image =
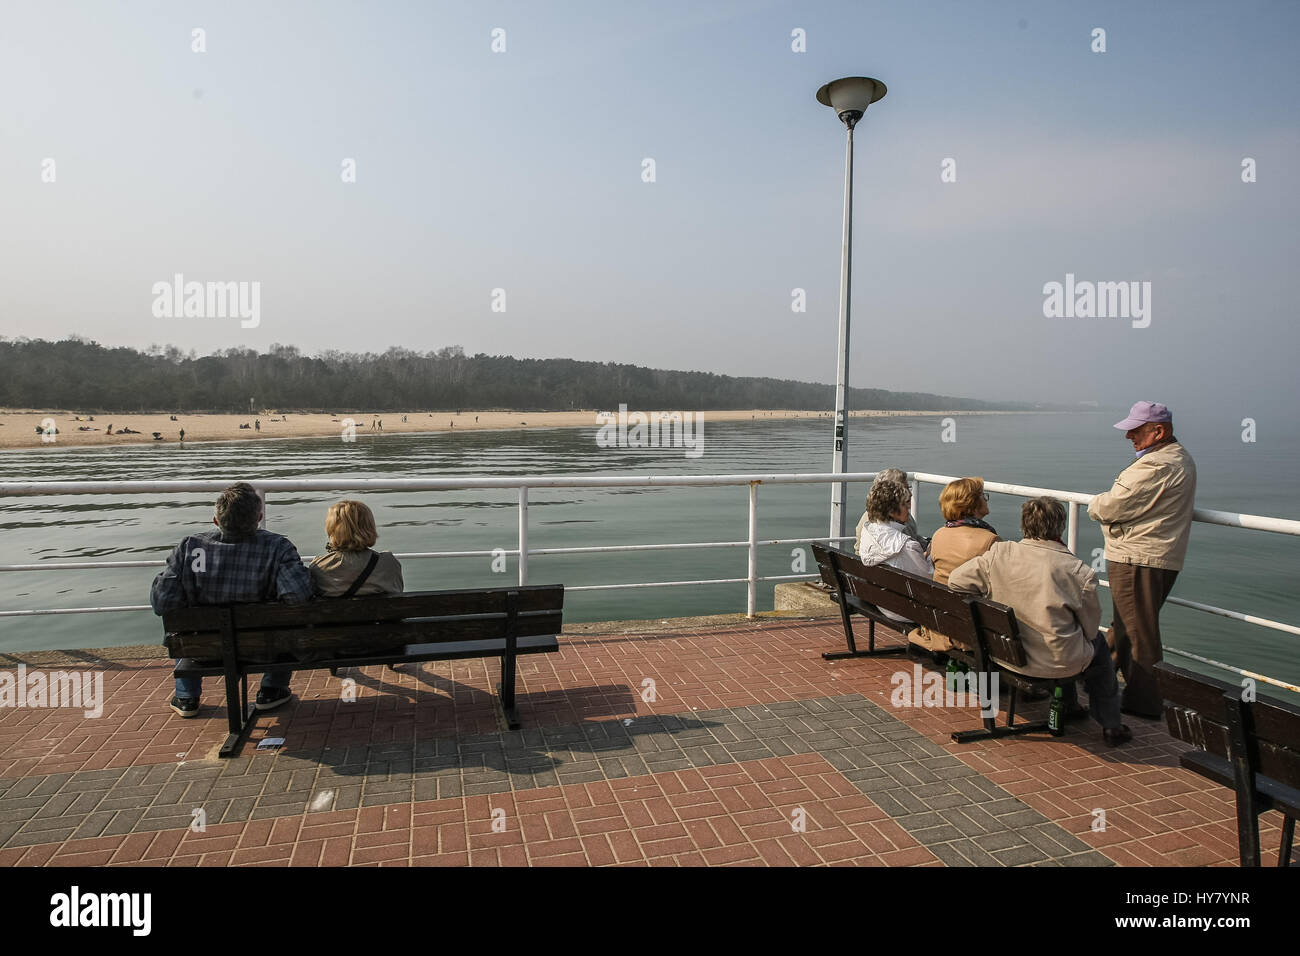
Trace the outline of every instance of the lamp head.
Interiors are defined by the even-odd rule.
[[[885,96],[887,89],[883,82],[869,77],[847,77],[833,81],[822,86],[816,93],[817,101],[834,109],[842,122],[850,129],[856,125],[870,104],[879,100]]]

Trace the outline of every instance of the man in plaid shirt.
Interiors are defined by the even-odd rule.
[[[279,600],[289,603],[302,603],[312,599],[311,577],[293,544],[285,537],[260,528],[264,506],[254,487],[241,481],[227,489],[218,499],[213,520],[217,530],[185,537],[168,558],[166,569],[154,579],[151,590],[151,607],[159,615],[180,607]],[[270,710],[290,700],[288,669],[265,671],[255,703],[257,710]],[[202,678],[177,678],[170,708],[184,718],[197,715]]]

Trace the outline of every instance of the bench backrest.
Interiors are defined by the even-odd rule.
[[[814,543],[813,548],[824,582],[839,591],[839,580],[843,579],[845,587],[856,601],[901,615],[914,622],[943,633],[961,650],[972,656],[978,656],[982,640],[984,652],[996,660],[1018,666],[1026,662],[1013,609],[989,600],[959,593],[934,580],[884,565],[865,566],[859,557],[843,550]]]
[[[1170,734],[1208,753],[1231,760],[1229,742],[1232,736],[1231,723],[1238,718],[1231,711],[1236,710],[1241,714],[1248,751],[1245,755],[1256,772],[1289,787],[1300,789],[1300,707],[1276,699],[1261,696],[1250,702],[1241,702],[1242,687],[1162,662],[1155,667],[1160,692],[1165,702],[1165,711]]]
[[[229,628],[236,632],[240,658],[247,660],[273,659],[278,655],[322,654],[419,643],[459,641],[504,637],[509,622],[516,637],[559,634],[562,626],[563,585],[532,585],[516,587],[430,591],[343,599],[323,598],[299,605],[276,602],[181,608],[162,615],[167,645],[171,658],[222,658],[223,635]]]

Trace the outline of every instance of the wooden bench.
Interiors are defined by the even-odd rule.
[[[812,548],[824,581],[833,591],[833,597],[839,605],[848,651],[823,653],[823,659],[832,660],[906,651],[906,646],[875,648],[874,627],[877,622],[900,631],[906,626],[880,613],[886,609],[948,636],[954,646],[946,653],[966,665],[979,681],[982,674],[987,688],[996,673],[999,687],[1008,686],[1005,726],[998,726],[994,717],[983,717],[983,729],[954,732],[951,739],[961,742],[1027,733],[1047,729],[1047,719],[1013,725],[1020,691],[1050,691],[1067,680],[1031,677],[1008,669],[1004,665],[1023,667],[1027,661],[1013,608],[954,590],[933,580],[883,565],[865,566],[855,554],[814,542]],[[851,617],[857,613],[870,620],[869,647],[865,652],[856,647]]]
[[[262,603],[182,608],[163,614],[164,643],[177,663],[174,674],[179,677],[224,676],[230,733],[219,754],[226,758],[239,752],[257,712],[248,699],[247,675],[274,669],[303,670],[397,664],[438,660],[501,657],[502,677],[498,690],[505,718],[511,730],[519,727],[515,697],[517,655],[556,652],[562,624],[563,588],[560,584],[500,588],[412,592],[396,595],[317,600],[304,604]]]
[[[1184,768],[1234,790],[1236,797],[1240,861],[1242,866],[1261,866],[1258,815],[1273,808],[1284,816],[1278,866],[1290,866],[1296,818],[1300,816],[1300,706],[1261,696],[1250,702],[1242,700],[1243,687],[1206,677],[1161,661],[1155,668],[1170,735],[1192,744],[1196,749],[1182,753],[1180,763]]]

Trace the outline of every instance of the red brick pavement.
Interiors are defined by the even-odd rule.
[[[202,834],[178,829],[0,850],[0,865],[355,865],[503,866],[624,865],[682,866],[687,865],[939,865],[939,861],[817,754],[806,754],[596,783],[315,814],[208,827]]]
[[[209,826],[205,834],[169,830],[0,850],[0,864],[295,865],[522,865],[935,864],[935,859],[819,755],[807,754],[590,784]],[[682,631],[561,638],[561,652],[521,661],[521,713],[526,726],[553,726],[650,714],[681,713],[860,693],[1089,845],[1123,865],[1237,865],[1235,811],[1231,792],[1179,768],[1176,757],[1186,746],[1168,738],[1161,724],[1130,719],[1136,740],[1120,749],[1104,747],[1094,724],[1075,725],[1063,740],[1040,734],[957,746],[950,732],[975,726],[975,711],[890,707],[891,674],[912,668],[902,657],[825,662],[819,654],[843,643],[838,622],[755,622]],[[180,720],[168,711],[169,663],[157,660],[106,665],[104,715],[91,721],[70,710],[0,710],[0,778],[208,759],[226,733],[218,680],[207,681],[202,719]],[[499,730],[495,661],[463,661],[404,668],[400,673],[373,668],[343,673],[356,681],[358,700],[339,708],[339,682],[322,670],[294,676],[295,705],[260,719],[255,736],[285,736],[302,748],[379,743]],[[1267,864],[1276,860],[1280,817],[1272,812],[1260,820]],[[808,811],[807,833],[793,832],[788,812],[796,805]],[[505,810],[506,832],[491,831],[493,808]],[[1105,810],[1105,831],[1092,830],[1096,810]],[[655,700],[641,697],[645,679],[654,680]]]

